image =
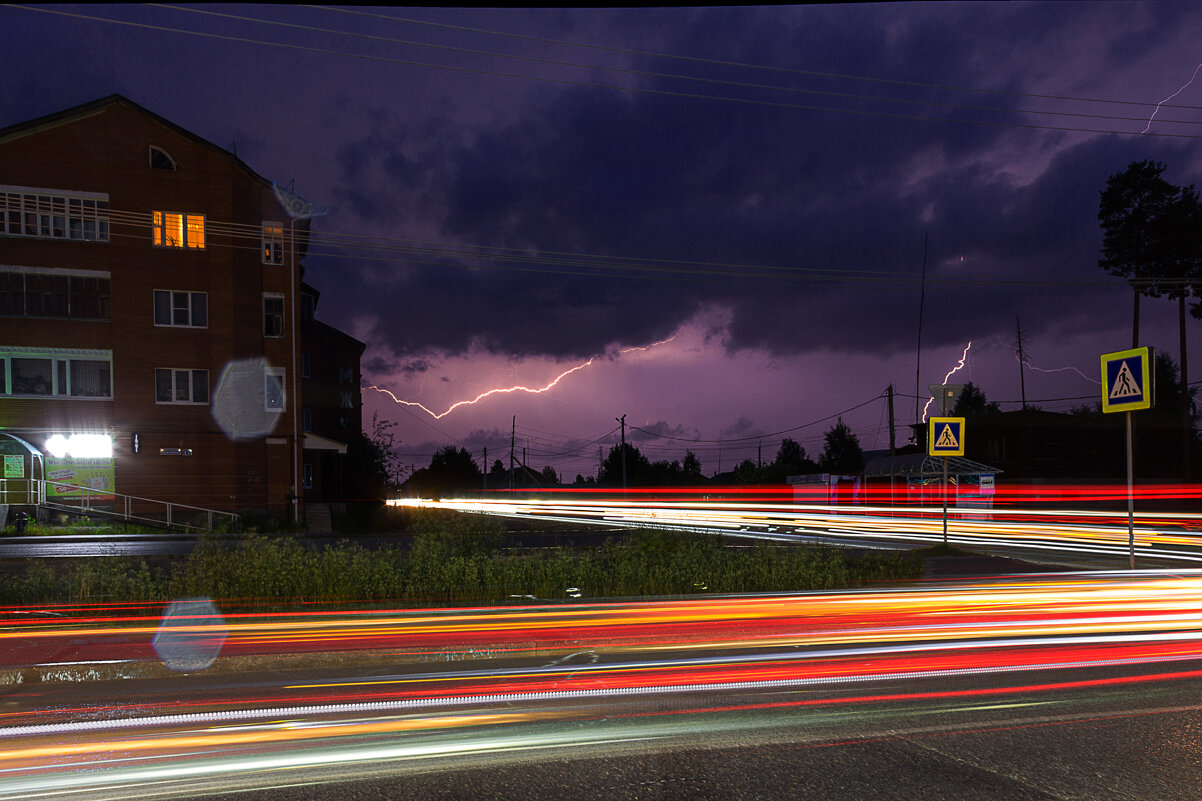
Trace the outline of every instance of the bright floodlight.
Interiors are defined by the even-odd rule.
[[[73,434],[68,437],[61,434],[56,434],[45,440],[45,450],[58,459],[68,456],[75,458],[112,458],[112,440],[109,435],[101,434]]]

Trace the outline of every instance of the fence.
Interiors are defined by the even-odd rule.
[[[27,499],[24,503],[83,515],[100,516],[153,525],[196,530],[214,531],[216,526],[223,526],[229,530],[237,531],[240,517],[233,513],[141,497],[118,494],[108,491],[100,492],[93,488],[49,480],[29,479],[22,482]],[[0,495],[12,495],[10,488],[0,486]],[[72,494],[63,496],[63,490]],[[23,501],[8,501],[15,504]]]

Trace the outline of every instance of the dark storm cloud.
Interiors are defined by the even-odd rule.
[[[404,152],[413,136],[379,136],[366,145],[387,174],[395,176],[409,207],[421,204],[451,241],[526,250],[839,270],[843,279],[833,284],[794,273],[786,280],[641,275],[610,280],[573,276],[573,264],[526,264],[541,273],[464,268],[453,258],[431,269],[405,271],[392,296],[400,312],[382,319],[380,334],[401,351],[434,346],[456,353],[476,344],[497,352],[578,356],[596,353],[610,343],[641,344],[666,335],[702,307],[715,303],[733,310],[730,345],[792,354],[823,345],[855,352],[887,352],[910,347],[916,322],[923,234],[930,236],[927,293],[936,322],[928,328],[931,346],[1010,329],[1016,312],[1030,314],[1036,327],[1055,310],[1055,293],[1028,283],[972,287],[952,280],[961,277],[1005,281],[1017,275],[1097,276],[1096,196],[1106,178],[1140,153],[1171,151],[1171,146],[1115,137],[1066,148],[1032,184],[1020,186],[989,161],[990,150],[1020,137],[1044,144],[1055,135],[943,122],[877,120],[849,114],[777,109],[570,88],[511,123],[426,150],[419,168]],[[857,35],[832,44],[821,18],[798,28],[807,60],[865,74],[889,74],[905,62],[918,77],[957,74],[967,83],[989,79],[980,45],[953,35],[965,11],[892,27],[864,9],[851,9]],[[709,14],[682,35],[681,51],[713,52],[719,30],[743,47],[734,57],[794,64],[796,53],[773,54],[784,38],[771,19]],[[1075,302],[1074,312],[1087,317],[1096,305],[1088,298]],[[345,158],[348,180],[369,158]],[[372,212],[386,205],[377,197],[363,204]],[[979,105],[1014,104],[986,98]]]
[[[627,437],[630,441],[639,442],[659,440],[665,437],[686,438],[698,438],[700,434],[697,429],[678,424],[672,425],[662,419],[653,423],[635,427],[630,425]]]

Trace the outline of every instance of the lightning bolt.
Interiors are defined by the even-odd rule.
[[[1034,366],[1028,360],[1023,360],[1022,364],[1029,368],[1040,372],[1049,373],[1071,370],[1075,372],[1083,378],[1091,382],[1100,386],[1102,382],[1090,377],[1075,367],[1070,366],[1059,368],[1044,369]],[[1015,359],[1018,358],[1016,353]]]
[[[947,373],[941,383],[946,384],[949,378],[956,372],[964,367],[968,352],[972,344],[970,340],[966,346],[958,363],[952,370]],[[933,396],[927,402],[923,409],[923,415],[922,419],[924,423],[927,421],[927,410],[932,402],[934,402]]]
[[[367,388],[387,395],[397,404],[420,408],[435,419],[441,419],[462,406],[473,405],[494,395],[522,392],[533,394],[542,394],[552,389],[568,376],[592,365],[600,357],[594,356],[584,362],[564,371],[542,387],[529,387],[522,385],[488,390],[469,400],[458,401],[441,413],[437,413],[420,403],[401,399],[388,389],[374,385]],[[672,337],[644,346],[634,346],[618,350],[619,355],[635,351],[645,351],[671,342],[679,336],[675,333]]]
[[[1140,136],[1146,133],[1150,130],[1152,123],[1163,104],[1173,99],[1191,85],[1196,78],[1200,70],[1202,70],[1202,62],[1196,68],[1189,81],[1176,92],[1158,103],[1149,120],[1147,125],[1144,130],[1140,132]]]

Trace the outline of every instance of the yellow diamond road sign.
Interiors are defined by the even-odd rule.
[[[964,427],[965,419],[961,417],[934,417],[929,419],[928,442],[928,454],[934,456],[964,456]]]

